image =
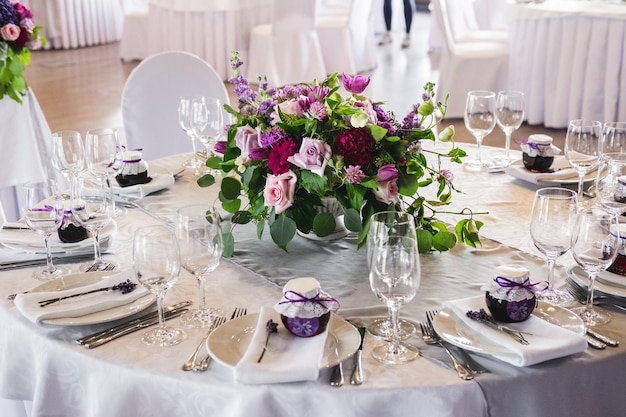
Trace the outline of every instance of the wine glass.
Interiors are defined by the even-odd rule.
[[[367,256],[368,268],[370,267],[372,254],[375,243],[386,237],[388,228],[386,218],[395,218],[396,212],[389,212],[385,211],[373,216],[370,219],[369,229],[367,239]],[[389,309],[387,318],[374,319],[367,327],[367,331],[374,336],[390,340],[392,335],[392,321],[391,312]],[[402,319],[398,319],[398,337],[402,340],[407,339],[413,335],[416,329],[414,325],[409,321]]]
[[[466,127],[476,139],[477,145],[477,158],[473,160],[467,160],[465,163],[466,168],[470,170],[477,171],[494,166],[492,162],[482,160],[481,151],[482,139],[494,129],[496,122],[496,96],[494,92],[490,91],[470,91],[467,95],[466,105],[464,115],[464,122]]]
[[[164,298],[168,290],[177,281],[180,271],[180,256],[179,249],[175,234],[170,229],[163,225],[143,227],[136,231],[133,239],[132,256],[134,271],[139,282],[156,295],[159,321],[158,327],[143,334],[142,341],[146,344],[152,346],[170,346],[178,344],[186,338],[183,330],[166,326],[164,320]]]
[[[612,153],[613,154],[601,155],[598,167],[598,173],[595,184],[595,192],[599,203],[608,210],[613,212],[617,215],[620,215],[626,211],[626,154]]]
[[[524,98],[524,93],[520,91],[501,91],[497,93],[496,102],[496,121],[501,130],[505,133],[505,156],[495,157],[495,161],[500,165],[505,167],[511,164],[510,149],[510,142],[512,133],[520,127],[523,121],[525,109]]]
[[[377,238],[368,242],[372,247],[367,250],[371,254],[369,279],[371,288],[378,298],[386,303],[391,313],[392,331],[391,340],[374,348],[372,353],[374,358],[383,363],[396,364],[404,363],[413,360],[419,356],[419,350],[414,346],[401,341],[398,336],[398,320],[400,307],[414,298],[420,283],[420,266],[415,225],[413,217],[407,213],[399,212],[394,213],[384,212],[375,215],[385,222],[386,228],[385,233],[379,233]]]
[[[579,211],[572,237],[572,253],[575,260],[584,270],[588,277],[588,292],[586,305],[582,307],[573,308],[572,311],[578,314],[582,319],[586,326],[591,327],[606,324],[612,319],[609,313],[593,306],[594,283],[598,272],[607,268],[612,264],[617,255],[619,243],[619,236],[617,215],[611,211],[598,207],[593,207]]]
[[[42,280],[48,280],[58,278],[62,276],[68,272],[66,268],[55,266],[52,261],[51,252],[49,245],[49,239],[51,235],[59,229],[64,217],[64,208],[62,198],[58,195],[55,182],[51,180],[27,182],[24,186],[24,218],[28,227],[35,231],[43,237],[46,254],[46,267],[34,271],[33,277]]]
[[[102,128],[100,129],[93,129],[88,131],[85,138],[85,142],[86,164],[88,169],[94,171],[100,171],[106,173],[108,180],[112,185],[115,180],[115,173],[121,169],[123,163],[122,158],[122,148],[119,139],[117,130],[112,128]],[[120,217],[125,211],[121,208],[113,205],[113,217]],[[110,187],[111,193],[114,191]]]
[[[205,285],[208,275],[218,267],[223,249],[222,233],[219,214],[212,208],[208,208],[204,205],[193,205],[181,208],[177,212],[177,236],[180,247],[181,261],[182,266],[196,277],[199,288],[199,304],[198,308],[187,312],[181,316],[181,323],[189,327],[209,327],[213,322],[214,317],[223,315],[220,310],[207,307]]]
[[[531,214],[530,231],[531,238],[536,248],[546,256],[548,267],[547,287],[537,293],[537,299],[557,305],[565,306],[570,304],[574,301],[572,296],[568,293],[554,288],[554,266],[556,258],[567,252],[571,247],[574,224],[578,205],[576,192],[568,189],[555,187],[549,187],[536,190]]]
[[[599,121],[579,120],[573,120],[569,123],[566,135],[564,155],[572,168],[577,172],[579,177],[578,184],[578,195],[582,195],[585,175],[597,167],[600,153],[600,145],[602,133],[602,125]]]
[[[99,236],[100,232],[112,219],[113,205],[113,198],[108,177],[105,172],[99,171],[86,170],[77,175],[72,187],[71,211],[77,221],[90,232],[94,240],[94,261],[80,265],[79,269],[83,271],[92,270],[99,270],[109,265],[114,265],[109,261],[105,262],[101,256],[101,252]]]
[[[600,152],[602,157],[607,158],[612,158],[612,157],[626,154],[626,122],[613,122],[609,123],[605,123],[603,126]]]
[[[204,100],[206,107],[206,111],[207,119],[205,127],[200,131],[199,136],[200,141],[205,147],[205,153],[207,159],[212,156],[214,147],[222,132],[224,123],[222,105],[219,99],[215,97],[205,97]]]
[[[53,154],[52,163],[55,169],[60,172],[70,185],[77,173],[84,169],[85,165],[85,151],[80,132],[67,130],[52,133],[52,146]]]
[[[185,162],[183,166],[193,169],[197,169],[202,166],[202,162],[198,159],[196,145],[196,140],[198,136],[198,120],[207,116],[202,114],[206,112],[206,106],[203,110],[203,98],[196,96],[184,96],[179,98],[178,111],[178,119],[181,127],[191,139],[193,152],[191,159]]]

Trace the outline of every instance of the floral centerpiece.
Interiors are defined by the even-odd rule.
[[[369,82],[369,77],[333,74],[319,83],[288,85],[278,89],[269,87],[266,81],[260,78],[258,90],[253,90],[246,78],[238,73],[242,62],[235,52],[230,62],[234,73],[232,80],[238,100],[238,110],[225,106],[234,120],[227,128],[227,140],[218,142],[215,148],[216,154],[207,160],[207,166],[221,171],[223,175],[219,196],[223,209],[232,214],[232,225],[257,222],[257,235],[261,237],[267,224],[274,243],[285,250],[297,231],[307,234],[312,232],[321,237],[329,235],[336,230],[336,220],[332,213],[318,210],[324,197],[335,197],[343,209],[345,228],[358,234],[359,247],[365,244],[370,217],[375,213],[386,210],[404,210],[412,214],[416,221],[420,251],[447,251],[460,240],[472,246],[480,243],[478,232],[483,223],[472,218],[472,212],[466,209],[459,213],[463,218],[452,233],[436,216],[440,207],[449,204],[455,190],[452,172],[441,168],[442,158],[459,164],[466,153],[454,144],[454,129],[452,125],[442,130],[438,139],[451,142],[451,149],[444,154],[422,149],[422,140],[435,140],[436,111],[445,114],[446,103],[434,103],[434,84],[426,83],[420,104],[415,105],[400,123],[379,104],[362,95]],[[225,256],[231,256],[235,242],[230,229],[224,232]],[[197,181],[200,186],[211,186],[216,179],[208,173]],[[437,166],[429,165],[425,153],[435,154]],[[340,91],[342,86],[350,94],[344,97]],[[429,186],[433,193],[423,193]]]
[[[25,69],[30,63],[30,51],[38,49],[45,45],[45,39],[40,33],[42,27],[33,24],[33,12],[22,4],[14,0],[0,0],[0,99],[6,95],[21,104],[22,98],[26,93],[27,87],[23,74]]]

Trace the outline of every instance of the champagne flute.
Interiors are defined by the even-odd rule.
[[[577,172],[579,177],[578,184],[578,195],[582,195],[585,175],[597,167],[600,153],[600,146],[602,131],[602,125],[599,121],[579,120],[573,120],[569,123],[566,135],[564,154],[571,167]]]
[[[215,317],[223,315],[219,309],[207,307],[205,286],[208,275],[218,267],[223,249],[222,233],[219,214],[212,208],[208,208],[203,205],[194,205],[181,208],[177,212],[177,236],[180,248],[182,266],[196,277],[199,288],[199,307],[189,311],[181,316],[181,324],[190,327],[208,327],[212,324]]]
[[[80,132],[67,130],[52,133],[52,144],[53,156],[52,163],[55,169],[60,172],[70,185],[77,173],[83,170],[85,166],[85,151]]]
[[[495,126],[496,122],[496,96],[494,92],[490,91],[470,91],[467,95],[466,105],[464,115],[464,122],[466,127],[476,139],[477,145],[477,158],[473,160],[467,160],[465,163],[466,168],[473,171],[479,171],[485,168],[491,168],[494,164],[490,161],[482,161],[481,147],[484,137],[491,133]]]
[[[183,96],[179,98],[178,111],[178,118],[180,126],[187,134],[191,140],[193,153],[191,158],[183,164],[186,168],[197,169],[203,164],[197,157],[196,140],[198,135],[197,126],[194,122],[194,116],[196,120],[201,114],[201,97],[193,96]]]
[[[574,301],[573,297],[568,293],[554,288],[554,265],[557,258],[567,252],[571,247],[571,241],[577,209],[577,192],[568,189],[555,187],[549,187],[536,190],[531,214],[530,231],[531,238],[536,248],[546,256],[548,267],[547,287],[543,290],[538,292],[537,299],[557,305],[566,306]]]
[[[369,250],[371,254],[369,279],[371,288],[378,298],[386,303],[391,313],[392,329],[391,340],[374,348],[372,353],[374,358],[383,363],[396,364],[404,363],[416,359],[419,355],[418,349],[414,346],[401,341],[398,336],[398,320],[400,307],[414,298],[420,283],[420,266],[415,225],[413,217],[407,213],[399,212],[392,214],[385,212],[374,215],[381,216],[386,225],[386,233],[381,233],[378,238],[367,243],[372,246]]]
[[[164,320],[164,300],[166,293],[174,284],[177,280],[180,272],[180,255],[176,237],[170,229],[162,225],[141,228],[136,231],[133,240],[132,255],[134,271],[139,282],[156,295],[159,321],[158,327],[145,333],[142,338],[143,343],[152,346],[170,346],[178,344],[186,338],[183,330],[166,326]]]
[[[50,236],[59,229],[64,217],[64,210],[62,198],[58,195],[55,182],[51,180],[27,182],[24,186],[24,208],[25,206],[24,219],[28,227],[35,231],[43,237],[46,254],[46,267],[34,271],[33,277],[40,280],[48,280],[58,278],[69,272],[64,268],[53,265],[49,243]]]
[[[100,231],[111,221],[113,208],[113,198],[108,177],[105,172],[87,170],[78,174],[75,180],[72,188],[71,211],[77,221],[90,232],[94,240],[94,261],[79,265],[79,269],[83,271],[91,270],[100,270],[109,265],[114,265],[109,261],[105,262],[101,256],[100,240],[99,239]]]
[[[612,319],[609,313],[593,306],[594,285],[595,279],[599,271],[604,270],[610,266],[616,258],[620,242],[617,215],[612,212],[599,207],[594,207],[582,210],[578,214],[572,239],[572,253],[576,262],[584,269],[588,277],[588,292],[586,305],[582,307],[573,308],[572,311],[578,314],[582,319],[586,326],[591,327],[606,324]]]
[[[112,128],[90,129],[86,135],[86,160],[88,169],[94,171],[100,171],[105,173],[109,182],[113,184],[115,180],[115,173],[121,169],[123,163],[122,158],[122,148],[119,139],[117,130]],[[113,216],[118,217],[124,214],[125,210],[114,205],[113,208]],[[113,193],[112,185],[108,189]]]
[[[511,134],[520,127],[523,121],[525,109],[524,98],[524,93],[520,91],[512,91],[502,91],[498,92],[496,100],[496,121],[501,130],[505,133],[505,153],[504,157],[496,157],[495,159],[499,165],[506,167],[511,164],[510,149]]]

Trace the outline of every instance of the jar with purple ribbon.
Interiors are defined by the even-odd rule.
[[[486,304],[491,314],[496,320],[504,322],[520,322],[529,318],[536,305],[535,285],[530,282],[529,272],[527,268],[511,265],[507,265],[496,268],[496,277],[480,288],[486,292]]]
[[[300,337],[310,337],[318,335],[324,332],[328,325],[332,311],[336,311],[339,307],[339,302],[323,291],[322,292],[320,284],[316,279],[309,277],[303,277],[290,280],[283,288],[283,298],[273,307],[281,316],[281,320],[284,326],[294,335]]]
[[[150,182],[151,179],[148,175],[148,163],[142,159],[141,150],[129,150],[122,153],[122,163],[119,172],[116,176],[116,180],[120,187],[126,187],[139,184],[144,184]]]
[[[65,243],[75,243],[87,239],[89,236],[87,229],[78,222],[74,216],[68,204],[64,204],[64,216],[57,233],[60,240]]]
[[[526,169],[535,172],[548,172],[554,160],[554,155],[560,153],[560,149],[552,145],[553,140],[551,136],[540,134],[536,134],[534,135],[530,135],[527,140],[522,143],[520,147],[523,152],[523,163]]]

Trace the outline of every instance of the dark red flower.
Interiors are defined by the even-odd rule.
[[[364,166],[372,162],[375,142],[368,128],[355,128],[341,132],[336,139],[336,146],[339,154],[343,156],[345,165],[357,165]]]
[[[288,171],[290,167],[290,162],[286,159],[297,152],[297,144],[290,138],[286,138],[279,141],[270,151],[268,161],[268,166],[274,175],[279,175]]]

